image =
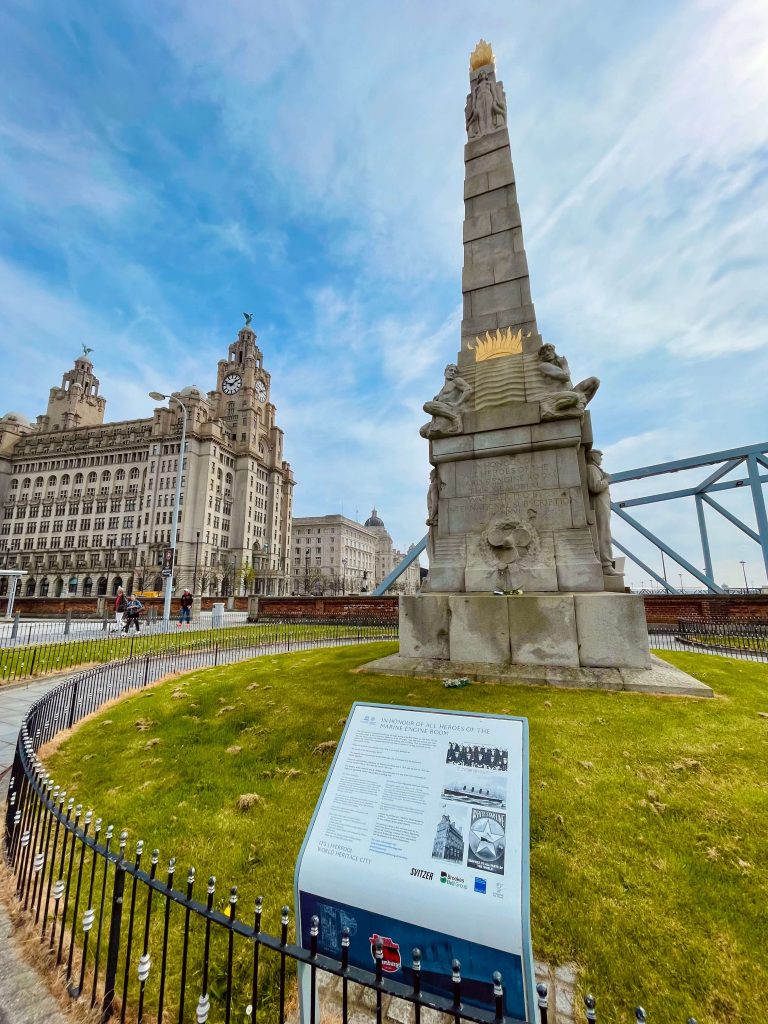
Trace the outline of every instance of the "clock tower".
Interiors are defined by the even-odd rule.
[[[270,375],[263,368],[263,354],[256,344],[256,335],[248,322],[239,332],[236,340],[229,346],[227,359],[218,362],[217,389],[210,397],[215,400],[219,416],[226,423],[231,423],[231,416],[236,415],[240,428],[244,426],[249,437],[258,420],[264,426],[268,420],[266,408],[269,402]]]

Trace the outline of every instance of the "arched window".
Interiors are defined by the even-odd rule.
[[[44,484],[44,481],[42,477],[39,477],[35,479],[34,486],[37,490],[37,488],[42,488]]]
[[[133,480],[139,478],[139,471],[137,467],[133,467],[129,474],[129,479]]]
[[[64,474],[61,479],[61,485],[64,486],[68,486],[70,483],[70,478],[68,474]]]
[[[232,473],[227,473],[226,478],[226,484],[231,485],[233,481],[233,477]]]
[[[84,479],[82,473],[77,473],[74,478],[74,483],[75,485],[80,484],[82,484]]]
[[[22,483],[22,489],[29,489],[31,485],[31,478],[25,477]]]
[[[116,482],[117,481],[121,481],[125,479],[125,473],[123,469],[118,469],[115,475]]]
[[[157,576],[154,580],[153,585],[153,590],[156,592],[162,592],[163,588],[163,580],[161,576]]]
[[[8,588],[8,577],[2,577],[0,580],[0,596],[4,596],[7,592]]]
[[[47,577],[42,580],[40,587],[40,597],[47,597],[49,590],[49,581]]]
[[[54,584],[54,597],[61,597],[64,585],[62,578],[57,578]]]
[[[107,577],[103,576],[99,578],[97,585],[97,596],[105,596],[107,593],[108,582]]]
[[[77,592],[78,584],[78,580],[77,576],[71,576],[68,581],[68,593],[74,596]]]
[[[19,482],[18,478],[16,478],[12,480],[11,485],[11,490],[17,490],[19,486]]]
[[[56,479],[55,475],[51,475],[48,479],[48,487],[54,487],[56,484]]]
[[[112,589],[112,595],[116,597],[118,588],[123,586],[123,582],[121,577],[117,577],[113,580]]]
[[[84,597],[90,597],[92,592],[93,582],[91,576],[86,576],[83,583],[82,593]]]
[[[215,578],[213,578],[210,583],[209,588],[209,595],[215,595],[217,591],[217,582]]]
[[[96,472],[89,472],[87,480],[89,484],[94,483],[97,481],[97,476]]]
[[[34,579],[28,579],[26,586],[26,596],[31,597],[35,595],[36,584]]]
[[[101,475],[101,479],[102,483],[109,482],[111,479],[111,474],[109,470],[104,470]]]

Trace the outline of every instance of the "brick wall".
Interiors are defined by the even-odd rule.
[[[399,597],[361,597],[356,595],[343,597],[294,598],[288,597],[260,597],[258,601],[258,620],[279,619],[287,620],[294,618],[308,617],[342,621],[352,618],[382,618],[397,621],[399,613]]]
[[[744,595],[656,595],[644,597],[647,620],[650,623],[676,623],[680,619],[712,618],[717,619],[753,619],[759,621],[768,621],[768,595],[760,594]]]

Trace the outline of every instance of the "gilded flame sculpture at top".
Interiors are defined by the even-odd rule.
[[[475,70],[483,66],[495,63],[495,58],[492,49],[491,44],[481,38],[470,56],[470,66],[471,70]]]

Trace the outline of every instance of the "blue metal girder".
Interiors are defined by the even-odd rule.
[[[748,472],[757,525],[766,573],[768,576],[768,515],[762,490],[757,453],[753,453],[747,458]]]
[[[661,576],[660,576],[649,566],[620,542],[612,537],[612,546],[619,549],[629,558],[659,583],[669,593],[677,594],[679,591],[670,584]]]
[[[720,467],[711,474],[701,483],[697,489],[698,492],[703,492],[708,490],[715,483],[730,472],[744,461],[743,458],[731,459],[724,465]]]
[[[426,548],[428,535],[425,535],[408,553],[398,565],[372,592],[372,596],[383,596],[387,590]]]
[[[625,521],[656,546],[707,587],[716,593],[723,593],[722,588],[716,584],[712,578],[703,573],[694,566],[678,552],[673,549],[612,501],[611,506],[614,513]]]
[[[713,499],[707,494],[702,494],[700,498],[704,501],[718,512],[735,526],[741,530],[755,542],[760,543],[760,539],[758,534],[745,524],[736,516]]]
[[[710,547],[708,537],[702,496],[698,493],[695,498],[696,509],[706,577],[714,578]]]
[[[768,460],[765,456],[761,454],[756,455],[757,460],[763,467],[768,469]]]
[[[617,503],[624,508],[687,497],[694,497],[702,492],[699,486],[666,492],[630,499],[623,500]],[[709,486],[708,492],[720,491],[741,488],[750,486],[750,478],[741,478],[737,480],[715,483]],[[768,483],[768,475],[764,475],[759,478],[761,483]],[[611,475],[611,483],[616,482],[614,475]]]
[[[761,443],[668,462],[611,474],[611,480],[615,483],[638,479],[710,465],[735,459],[742,459],[750,455],[763,455],[768,453],[768,442]]]

